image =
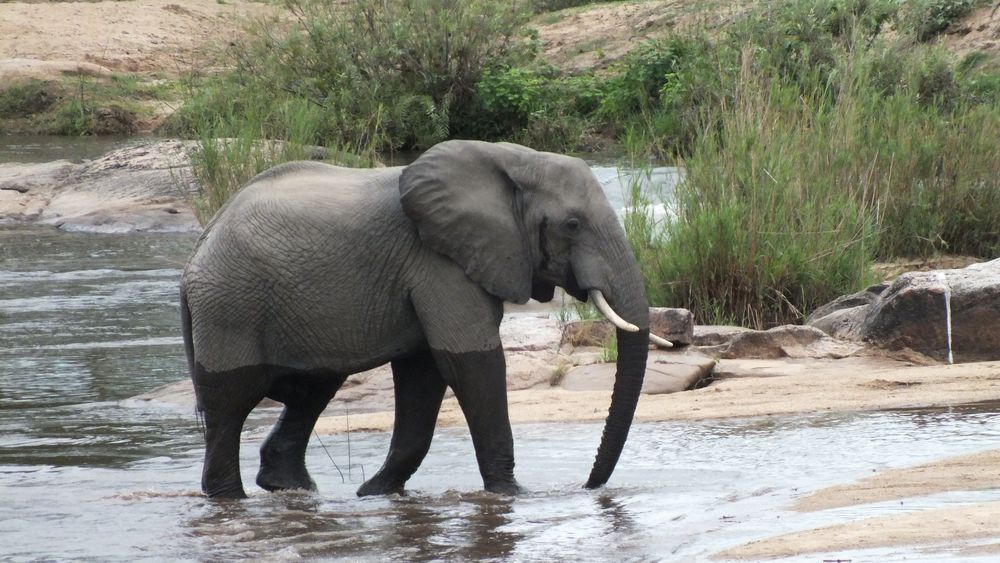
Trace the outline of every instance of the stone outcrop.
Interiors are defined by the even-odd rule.
[[[694,316],[688,309],[674,308],[652,307],[649,312],[650,332],[667,340],[676,345],[688,345],[694,342]],[[601,346],[615,338],[615,328],[609,321],[602,319],[571,321],[567,323],[563,330],[561,345],[566,346],[576,347],[593,346]]]
[[[832,338],[820,330],[810,326],[784,325],[764,331],[751,330],[736,334],[729,343],[704,350],[714,350],[720,358],[729,359],[740,358],[755,359],[802,358],[842,358],[853,355],[861,349],[860,345],[842,341]]]
[[[0,224],[14,223],[48,225],[69,231],[116,233],[141,231],[150,232],[198,232],[201,228],[188,201],[195,189],[188,153],[194,143],[179,141],[158,141],[142,143],[112,151],[97,159],[80,163],[61,161],[36,164],[9,163],[0,165]]]
[[[890,350],[910,349],[939,360],[947,360],[950,349],[956,362],[979,361],[1000,359],[1000,259],[957,269],[905,273],[888,285],[874,287],[858,294],[841,298],[819,309],[806,320],[808,324],[836,337],[868,342]],[[949,309],[951,343],[949,348]]]

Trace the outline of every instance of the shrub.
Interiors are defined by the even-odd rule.
[[[53,92],[53,86],[44,81],[36,80],[31,80],[15,84],[0,90],[0,117],[26,117],[46,110],[57,101],[58,95]]]
[[[515,34],[527,15],[516,3],[442,0],[355,0],[344,6],[320,0],[286,0],[294,24],[282,26],[282,21],[261,22],[252,28],[252,40],[236,49],[234,72],[209,86],[179,121],[184,127],[197,129],[207,124],[212,126],[219,116],[235,115],[244,107],[266,106],[289,101],[307,101],[317,107],[322,115],[318,135],[325,144],[393,149],[413,147],[421,148],[462,132],[466,119],[474,112],[475,86],[485,68],[498,68],[533,55],[531,41],[523,41]],[[267,127],[280,129],[280,124],[263,124]]]
[[[918,41],[925,42],[932,39],[945,30],[955,21],[971,13],[976,4],[975,0],[909,0],[908,7],[904,22],[906,28],[910,30]]]

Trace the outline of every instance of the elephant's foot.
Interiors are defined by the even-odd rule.
[[[518,484],[517,481],[512,479],[512,480],[485,482],[484,487],[487,492],[512,496],[522,494],[528,491]]]
[[[208,488],[203,486],[203,492],[210,498],[214,500],[241,500],[247,498],[247,495],[241,486],[237,487],[232,487],[217,489]]]
[[[368,496],[394,494],[402,493],[404,490],[404,483],[386,478],[378,473],[363,484],[357,491],[357,496],[361,497]]]
[[[317,488],[315,483],[311,478],[305,468],[295,469],[284,468],[262,463],[256,479],[257,485],[264,489],[272,492],[282,490],[302,490],[315,491]]]

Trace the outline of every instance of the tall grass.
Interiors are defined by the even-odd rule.
[[[194,178],[202,189],[193,202],[197,217],[203,225],[223,206],[228,199],[257,174],[280,163],[296,160],[312,159],[327,160],[340,165],[362,167],[372,166],[375,161],[372,151],[360,151],[353,147],[346,149],[316,147],[318,121],[315,109],[307,104],[294,101],[270,110],[259,107],[257,112],[247,114],[238,120],[221,120],[200,130],[199,145],[192,155]],[[285,124],[285,129],[274,131],[274,123]]]
[[[796,85],[754,67],[752,51],[747,50],[740,79],[733,84],[733,105],[717,117],[705,120],[718,129],[703,132],[683,166],[686,174],[676,189],[673,220],[654,225],[647,205],[636,206],[626,225],[646,278],[651,302],[691,308],[699,322],[725,322],[760,328],[796,321],[813,308],[870,281],[869,268],[877,240],[875,196],[869,169],[843,157],[844,132],[852,127],[851,118],[820,101],[826,95],[821,89],[805,99]]]
[[[654,221],[650,201],[634,190],[633,212],[626,217],[626,229],[643,267],[651,303],[688,307],[701,322],[736,323],[760,328],[799,320],[818,305],[870,283],[873,261],[951,253],[993,258],[1000,253],[1000,78],[981,56],[968,56],[960,62],[940,47],[921,45],[912,35],[887,39],[881,32],[900,17],[898,5],[885,1],[827,0],[817,3],[789,0],[751,10],[726,33],[709,40],[712,48],[683,49],[687,59],[667,59],[668,69],[651,88],[641,89],[641,111],[622,111],[625,139],[631,151],[672,151],[686,173],[672,200],[674,220]],[[648,49],[644,53],[678,53],[677,46],[695,46],[705,38],[697,36],[688,42],[674,37],[670,48]],[[633,58],[626,63],[652,69],[665,62],[659,55]],[[648,76],[641,68],[628,71],[637,76]],[[692,98],[677,94],[704,92]]]

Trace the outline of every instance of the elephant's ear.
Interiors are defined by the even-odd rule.
[[[420,239],[433,250],[450,258],[461,266],[467,275],[490,293],[505,300],[518,303],[525,303],[532,295],[532,274],[531,255],[526,236],[522,231],[520,213],[526,185],[535,169],[536,151],[516,145],[487,143],[476,141],[446,141],[431,148],[401,173],[399,185],[403,210],[417,226]]]

